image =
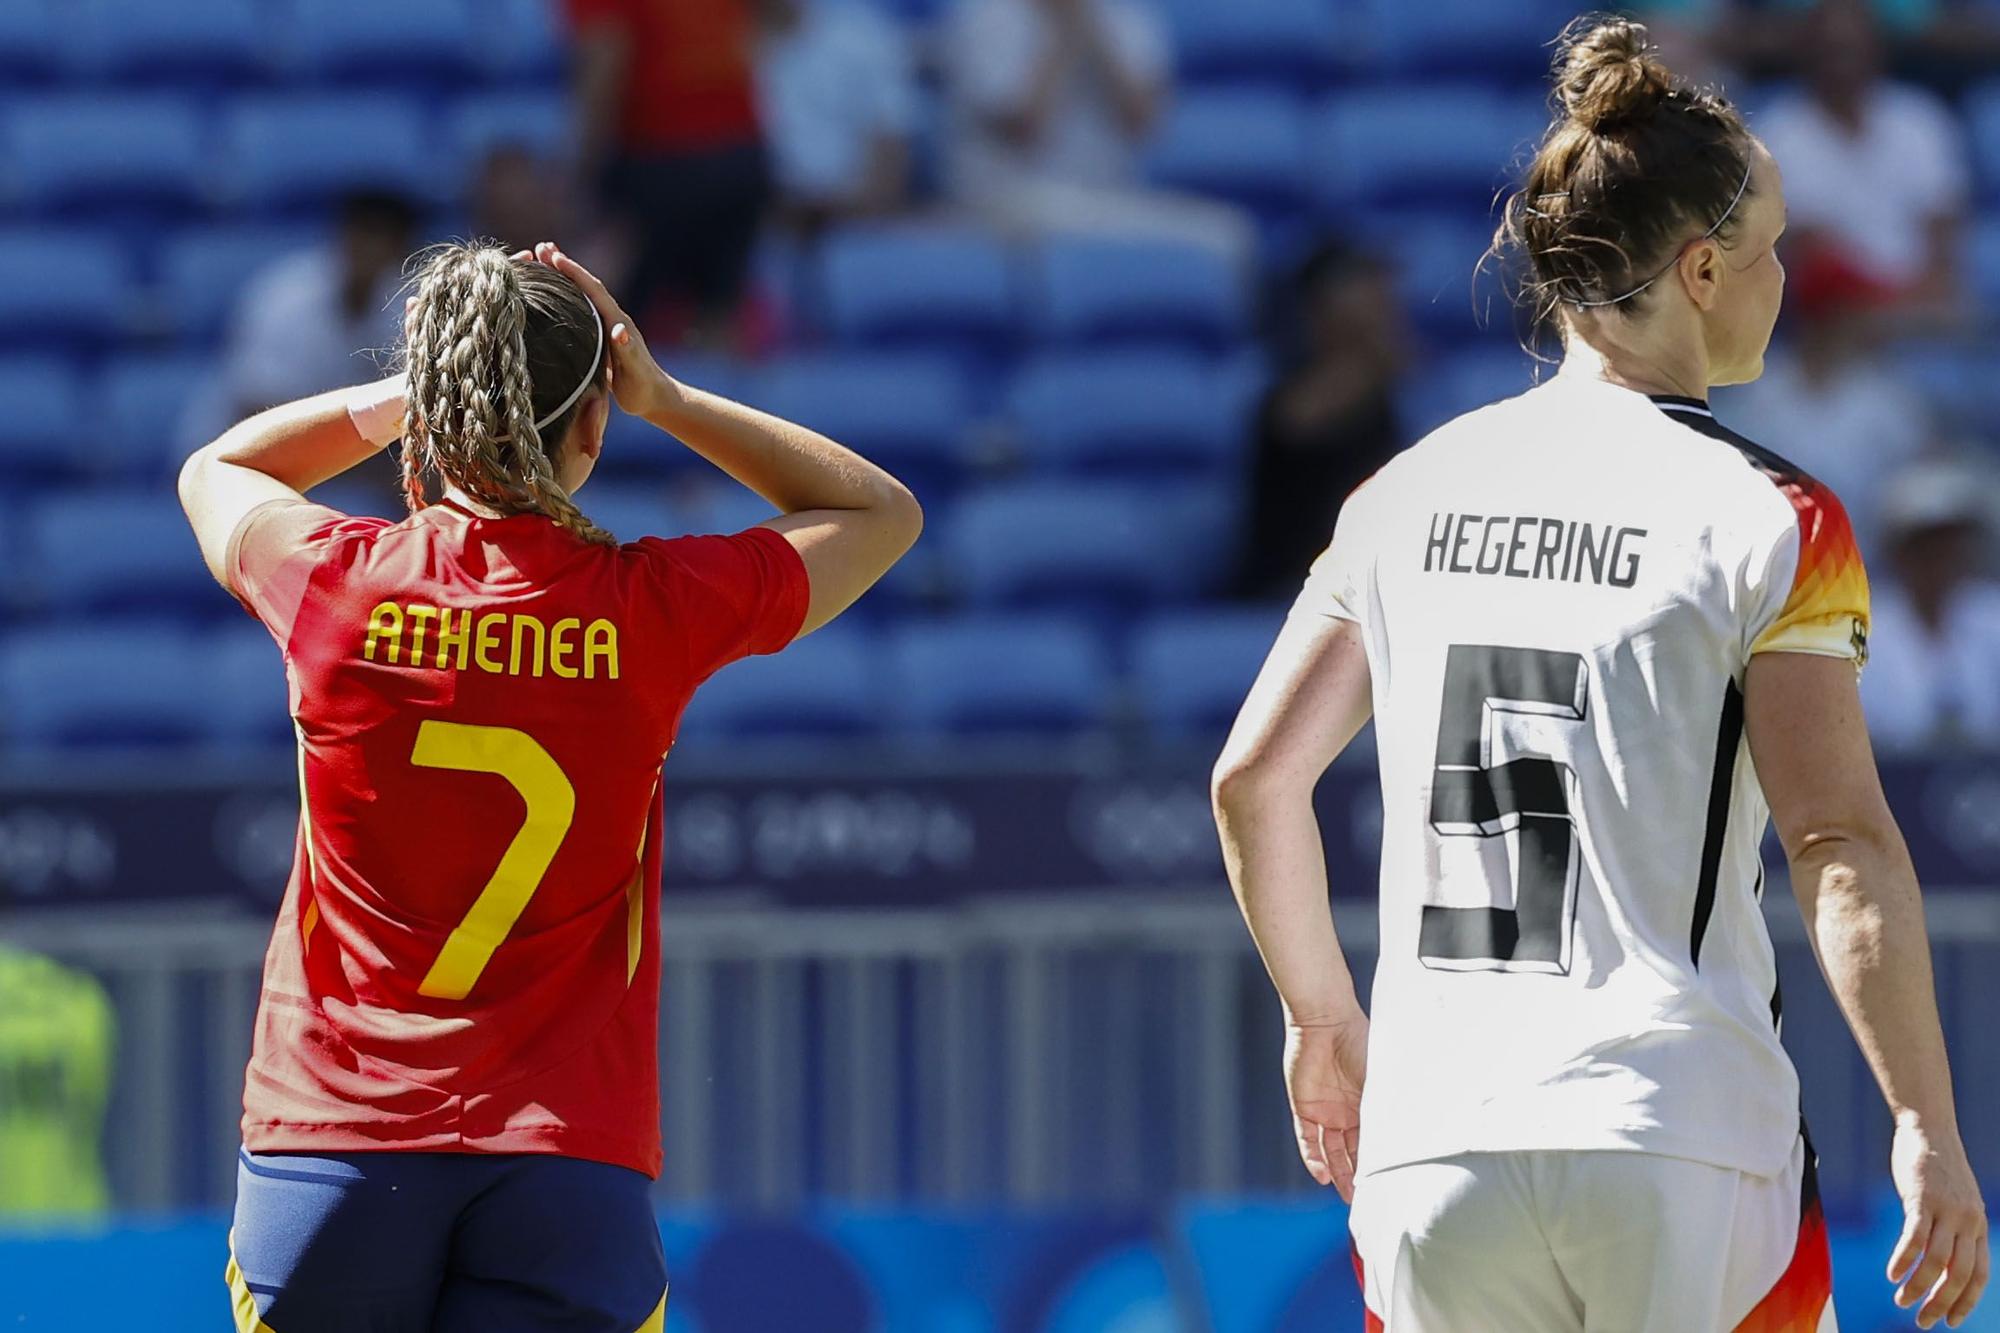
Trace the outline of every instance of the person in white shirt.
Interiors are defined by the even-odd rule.
[[[1895,577],[1882,585],[1875,608],[1876,655],[1861,689],[1872,736],[1884,750],[1909,751],[2000,746],[2000,584],[1986,572],[1995,485],[1991,474],[1962,462],[1940,459],[1920,463],[1895,476],[1886,489],[1883,505],[1886,552]]]
[[[945,48],[946,77],[954,106],[950,185],[956,201],[1011,231],[1031,234],[1055,231],[1179,239],[1210,246],[1248,267],[1255,243],[1254,227],[1241,211],[1223,203],[1152,189],[1142,180],[1142,153],[1172,93],[1172,53],[1167,35],[1153,9],[1137,0],[964,0],[950,19]]]
[[[895,213],[909,204],[914,140],[918,130],[919,102],[912,52],[903,33],[891,22],[867,7],[816,0],[760,0],[757,72],[760,106],[783,208],[795,226],[808,231],[842,219]]]
[[[415,206],[397,194],[361,190],[343,200],[335,233],[329,242],[277,259],[250,278],[232,316],[223,361],[223,386],[236,421],[272,405],[380,378],[384,358],[402,334],[401,264],[411,249],[418,221]]]
[[[1824,246],[1914,306],[1947,305],[1957,299],[1956,257],[1969,191],[1964,132],[1950,110],[1927,91],[1883,79],[1881,41],[1873,15],[1862,0],[1824,0],[1804,22],[1804,88],[1779,97],[1757,120],[1756,129],[1784,172],[1798,254]]]
[[[1867,580],[1840,500],[1808,474],[1715,421],[1708,390],[1756,377],[1782,300],[1785,198],[1780,169],[1726,101],[1676,80],[1628,19],[1570,32],[1557,85],[1563,105],[1504,221],[1539,321],[1563,341],[1563,369],[1542,386],[1452,421],[1392,461],[1348,500],[1217,761],[1213,800],[1231,882],[1287,1015],[1285,1066],[1299,1151],[1314,1178],[1352,1195],[1351,1231],[1369,1314],[1391,1333],[1665,1333],[1832,1330],[1830,1257],[1794,1070],[1781,1044],[1775,959],[1762,914],[1764,829],[1774,818],[1824,971],[1896,1118],[1892,1171],[1908,1224],[1887,1266],[1922,1327],[1968,1315],[1989,1267],[1985,1210],[1959,1134],[1917,883],[1867,746],[1855,678],[1869,639]],[[1363,1013],[1334,930],[1312,792],[1322,770],[1374,718],[1383,802],[1379,943],[1371,1010]]]

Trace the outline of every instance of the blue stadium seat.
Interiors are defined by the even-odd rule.
[[[1182,591],[1174,562],[1160,552],[1168,529],[1159,523],[1147,488],[1105,482],[1083,483],[1022,482],[988,488],[959,502],[943,540],[965,598],[975,606],[1048,606],[1093,610],[1118,610],[1171,597]]]
[[[221,332],[240,292],[260,270],[272,261],[316,243],[321,238],[317,228],[286,225],[229,224],[183,229],[166,242],[158,262],[160,277],[155,296],[163,323],[185,341],[207,341]]]
[[[1022,451],[1033,464],[1156,477],[1164,470],[1212,472],[1236,464],[1249,408],[1238,378],[1209,358],[1181,350],[1115,350],[1050,355],[1025,366],[1009,394],[1008,411]]]
[[[224,116],[229,185],[235,201],[243,207],[272,212],[298,211],[320,205],[345,190],[362,187],[400,189],[421,200],[433,197],[442,184],[437,178],[425,121],[414,101],[389,94],[351,93],[245,99],[228,109]]]
[[[9,477],[42,480],[75,473],[83,467],[85,419],[85,401],[79,377],[69,359],[43,355],[0,358],[0,460]]]
[[[1535,362],[1521,347],[1497,344],[1466,349],[1416,373],[1401,402],[1403,428],[1408,442],[1413,442],[1460,415],[1527,390],[1535,381]]]
[[[1480,87],[1393,85],[1338,94],[1327,101],[1317,127],[1312,170],[1323,207],[1337,215],[1375,207],[1410,208],[1432,203],[1486,210],[1509,182],[1514,159],[1527,152],[1547,123],[1546,106],[1537,98],[1501,95]]]
[[[203,683],[203,665],[184,629],[155,623],[111,624],[38,626],[10,634],[0,649],[0,700],[5,700],[0,732],[11,745],[32,749],[114,745],[189,745],[208,735],[208,692]]]
[[[0,229],[0,252],[7,256],[10,274],[0,286],[0,345],[44,349],[88,344],[95,349],[125,334],[134,296],[129,252],[114,241],[78,232],[36,228]]]
[[[186,437],[184,415],[195,394],[215,371],[211,359],[194,354],[156,353],[116,360],[106,366],[96,382],[93,395],[95,423],[87,430],[93,469],[141,480],[160,480],[171,476],[196,443]]]
[[[0,6],[0,78],[11,82],[38,81],[56,75],[59,63],[58,36],[63,27],[58,21],[55,0],[11,0]]]
[[[1332,5],[1323,0],[1173,0],[1164,6],[1176,46],[1176,74],[1193,83],[1224,81],[1285,82],[1311,90],[1322,86],[1338,74],[1343,62],[1342,34]]]
[[[1427,331],[1461,340],[1485,338],[1501,343],[1514,340],[1514,315],[1497,267],[1483,259],[1492,241],[1491,229],[1472,217],[1422,213],[1372,217],[1360,235],[1394,260],[1398,268],[1398,287],[1406,308]]]
[[[1046,338],[1067,343],[1178,340],[1213,348],[1243,336],[1248,322],[1246,282],[1222,253],[1206,247],[1153,240],[1057,236],[1040,245],[1035,261],[1039,327]]]
[[[1988,216],[1975,221],[1970,225],[1967,246],[1967,270],[1980,299],[1990,304],[2000,302],[2000,217]]]
[[[39,600],[50,615],[66,618],[109,611],[157,615],[176,612],[221,615],[233,610],[236,604],[216,585],[203,564],[195,542],[170,488],[143,492],[85,491],[49,495],[34,503],[28,514],[29,563]]]
[[[857,449],[896,472],[918,491],[954,487],[965,471],[964,435],[971,413],[964,373],[950,359],[921,353],[852,351],[801,355],[777,362],[751,383],[746,396],[754,405],[810,427]]]
[[[1014,266],[1007,248],[991,235],[971,227],[887,226],[845,230],[828,238],[822,246],[817,268],[828,328],[840,340],[853,343],[935,346],[940,339],[980,348],[1004,347],[1015,336],[1019,323]]]
[[[1203,734],[1225,731],[1237,712],[1283,621],[1283,608],[1226,608],[1166,613],[1140,624],[1132,644],[1133,662],[1140,704],[1149,725],[1163,735]]]
[[[478,0],[478,38],[483,58],[493,75],[504,81],[538,83],[554,88],[562,79],[568,56],[567,33],[559,18],[560,7],[545,0]]]
[[[509,92],[471,95],[456,102],[446,114],[445,140],[469,182],[487,155],[502,147],[522,148],[549,160],[561,157],[570,137],[573,119],[568,100],[558,93]]]
[[[391,82],[438,81],[464,74],[478,64],[478,34],[471,4],[461,0],[292,0],[284,45],[288,64],[295,72],[344,85]]]
[[[193,645],[200,662],[203,687],[199,691],[207,740],[226,746],[288,746],[294,742],[295,730],[289,711],[289,698],[283,657],[268,630],[247,620],[193,635]]]
[[[167,95],[113,97],[97,93],[62,95],[17,102],[6,115],[6,140],[11,181],[17,200],[33,212],[46,213],[79,206],[126,208],[136,204],[186,205],[201,199],[208,172],[201,122],[189,100]]]
[[[1977,84],[1965,94],[1962,103],[1970,139],[1971,154],[1980,195],[1989,201],[2000,199],[2000,79]]]
[[[1571,0],[1432,0],[1418,5],[1405,0],[1363,0],[1372,60],[1394,74],[1443,74],[1519,84],[1545,79],[1551,63],[1554,40],[1579,11]]]
[[[1149,176],[1163,186],[1221,197],[1269,218],[1297,208],[1308,198],[1308,116],[1301,100],[1282,91],[1236,89],[1185,94],[1176,99],[1148,154]],[[1217,13],[1230,12],[1228,5],[1202,6]]]
[[[673,536],[681,531],[682,514],[666,491],[659,487],[606,483],[592,483],[576,494],[576,503],[586,516],[623,542],[631,542],[647,536]]]
[[[675,520],[678,531],[666,535],[698,534],[703,535],[738,533],[776,517],[775,507],[743,486],[717,473],[707,484],[692,487],[676,495]]]
[[[912,623],[894,634],[896,706],[902,725],[925,733],[1067,733],[1102,723],[1112,702],[1113,681],[1102,643],[1085,627],[1060,617],[982,616],[947,621]]]
[[[78,15],[72,44],[78,64],[97,77],[125,86],[162,81],[180,82],[190,79],[232,82],[259,76],[273,68],[272,26],[264,5],[252,0],[71,0]]]
[[[792,736],[850,736],[875,730],[883,718],[883,673],[879,646],[868,631],[845,624],[826,628],[788,647],[781,654],[751,658],[728,666],[701,687],[689,707],[680,732],[684,739],[698,742],[701,738]]]

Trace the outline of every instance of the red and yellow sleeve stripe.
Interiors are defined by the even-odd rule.
[[[1779,614],[1754,642],[1751,652],[1800,652],[1849,658],[1859,665],[1866,661],[1870,615],[1868,582],[1861,555],[1845,508],[1831,490],[1806,476],[1773,478],[1791,502],[1797,519],[1800,540],[1797,566],[1791,590]]]

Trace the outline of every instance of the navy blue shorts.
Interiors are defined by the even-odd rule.
[[[664,1320],[666,1277],[662,1246],[645,1175],[625,1168],[558,1156],[380,1152],[319,1156],[254,1154],[241,1152],[228,1278],[238,1333],[660,1333]]]

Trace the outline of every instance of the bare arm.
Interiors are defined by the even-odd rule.
[[[1969,1313],[1986,1282],[1988,1259],[1984,1208],[1959,1135],[1918,882],[1904,842],[1882,792],[1850,662],[1839,658],[1771,652],[1752,659],[1745,686],[1746,726],[1752,756],[1789,862],[1793,887],[1822,969],[1897,1122],[1897,1143],[1892,1168],[1906,1207],[1907,1228],[1889,1267],[1892,1281],[1916,1266],[1898,1293],[1899,1304],[1924,1299],[1918,1322]]]
[[[544,242],[536,256],[578,282],[597,305],[611,334],[614,390],[621,408],[658,426],[784,512],[766,525],[784,535],[804,559],[812,591],[802,634],[818,629],[852,604],[910,549],[922,530],[922,509],[902,482],[854,452],[809,429],[675,381],[656,364],[630,318],[596,277],[552,245]]]
[[[271,500],[300,499],[305,491],[348,470],[380,451],[382,445],[363,439],[350,416],[351,405],[401,400],[402,379],[334,391],[263,411],[243,421],[189,457],[179,475],[179,495],[207,565],[217,581],[227,587],[226,556],[230,539],[247,514]]]
[[[1215,768],[1211,793],[1226,866],[1237,902],[1280,997],[1287,1023],[1286,1072],[1301,1155],[1315,1179],[1351,1197],[1367,1026],[1332,920],[1323,845],[1311,798],[1321,775],[1367,720],[1372,710],[1369,670],[1358,625],[1348,621],[1301,614],[1289,618],[1245,703]]]

